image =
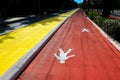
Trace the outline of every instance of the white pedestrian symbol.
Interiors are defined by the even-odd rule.
[[[64,52],[61,47],[59,50],[60,53],[59,56],[56,54],[53,55],[56,57],[59,61],[60,59],[60,63],[63,64],[66,62],[64,61],[70,58],[76,56],[74,54],[72,55],[67,56],[71,51],[72,49],[67,50],[67,52]]]
[[[81,32],[89,32],[89,29],[85,28],[83,28]]]

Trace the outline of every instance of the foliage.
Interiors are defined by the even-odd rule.
[[[112,19],[105,19],[105,22],[104,20],[102,27],[103,25],[103,29],[106,31],[104,32],[107,32],[110,36],[115,37],[116,33],[116,31],[120,26],[120,22],[116,20]]]
[[[120,34],[120,21],[114,19],[104,18],[99,15],[98,14],[96,11],[92,12],[90,10],[88,14],[89,18],[90,18],[99,26],[109,35],[113,38],[118,41],[120,41],[120,36],[119,38]]]
[[[77,7],[77,3],[74,2],[74,0],[2,0],[0,3],[0,17],[3,18],[11,17],[20,16],[31,15],[35,14],[40,15],[46,13],[51,13],[56,12],[60,10],[68,9],[72,9],[76,7]]]
[[[119,9],[120,9],[120,0],[116,0],[116,8]]]
[[[103,16],[104,18],[108,18],[110,14],[111,10],[113,10],[115,7],[115,3],[114,2],[116,1],[112,0],[103,0]]]

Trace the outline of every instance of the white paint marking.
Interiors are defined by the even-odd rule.
[[[100,27],[87,17],[88,20],[101,32],[113,45],[120,51],[120,43],[117,41],[116,41],[104,32]]]
[[[63,64],[66,62],[64,61],[70,58],[76,56],[74,54],[72,55],[67,56],[71,51],[73,49],[68,49],[67,52],[64,52],[61,47],[59,50],[60,53],[59,56],[56,54],[53,55],[56,57],[59,61],[60,59],[60,63]]]
[[[86,28],[83,28],[81,32],[89,32],[90,30]]]

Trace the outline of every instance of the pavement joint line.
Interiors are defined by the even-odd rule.
[[[71,15],[67,17],[57,26],[51,31],[49,31],[51,32],[47,34],[49,35],[47,35],[35,46],[29,51],[28,50],[28,54],[27,52],[26,55],[21,58],[17,63],[14,63],[16,64],[12,66],[14,67],[12,67],[4,74],[0,77],[0,80],[15,80],[19,75],[28,65],[31,61],[43,47],[49,40],[54,34],[61,26],[63,24],[75,13],[79,10],[77,9],[76,11],[71,14]]]
[[[104,36],[108,39],[113,46],[115,46],[116,49],[120,51],[120,43],[115,40],[108,35],[99,27],[98,26],[97,24],[96,24],[91,20],[87,17],[88,20],[100,31],[103,35]]]

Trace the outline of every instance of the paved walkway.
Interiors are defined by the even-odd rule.
[[[113,14],[119,17],[120,17],[120,10],[114,10],[114,13]]]
[[[48,34],[49,34],[59,25],[67,18],[71,16],[76,10],[72,10],[72,11],[67,12],[54,17],[43,20],[27,26],[13,31],[4,35],[1,35],[0,38],[0,80],[9,80],[22,66],[26,62],[28,58],[30,58],[33,54],[39,47],[41,45],[43,44]],[[38,44],[39,42],[39,45]]]
[[[82,10],[79,10],[70,18],[64,23],[56,33],[49,41],[39,53],[36,57],[25,70],[19,77],[18,80],[120,80],[120,53],[109,41],[90,21],[85,15]]]
[[[114,13],[111,13],[110,18],[116,19],[120,21],[120,10],[114,10]]]

